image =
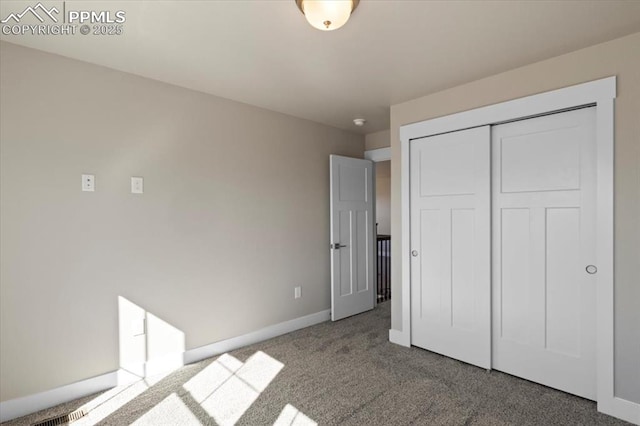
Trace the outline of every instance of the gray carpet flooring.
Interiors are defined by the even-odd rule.
[[[74,424],[126,425],[130,424],[171,425],[189,424],[292,425],[326,424],[357,425],[621,425],[626,423],[598,413],[593,402],[495,371],[490,372],[417,348],[405,348],[389,343],[390,307],[388,301],[369,312],[334,323],[327,322],[187,366],[164,377],[95,395],[6,423],[12,425],[27,425],[81,407],[89,410],[89,415]]]

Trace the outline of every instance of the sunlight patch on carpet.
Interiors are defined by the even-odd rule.
[[[287,404],[282,411],[273,426],[317,426],[317,423],[300,411],[295,407],[290,404]]]
[[[182,386],[188,391],[194,399],[216,422],[222,426],[235,424],[267,387],[285,365],[261,351],[257,351],[244,363],[225,353]]]
[[[192,425],[201,425],[197,418],[178,396],[174,392],[134,422],[131,424],[138,426],[146,425],[163,426]]]

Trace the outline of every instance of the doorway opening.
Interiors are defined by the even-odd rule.
[[[375,172],[376,188],[375,194],[376,218],[376,242],[377,264],[377,302],[380,303],[391,299],[391,233],[390,218],[391,204],[390,200],[391,188],[391,160],[376,162]]]

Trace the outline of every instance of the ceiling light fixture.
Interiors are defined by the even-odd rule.
[[[296,0],[296,4],[311,25],[316,28],[323,31],[331,31],[342,27],[348,20],[351,14],[358,6],[359,0]]]
[[[353,121],[356,126],[361,127],[366,123],[366,119],[362,118],[357,118],[353,120]]]

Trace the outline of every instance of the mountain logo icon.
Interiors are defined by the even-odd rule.
[[[55,7],[48,9],[40,3],[35,6],[29,6],[20,13],[13,13],[9,14],[6,18],[0,21],[2,24],[6,24],[11,20],[15,21],[15,23],[19,23],[22,18],[29,13],[36,17],[43,24],[45,20],[43,16],[51,19],[54,23],[58,23],[58,19],[53,15],[59,13],[59,10]]]

